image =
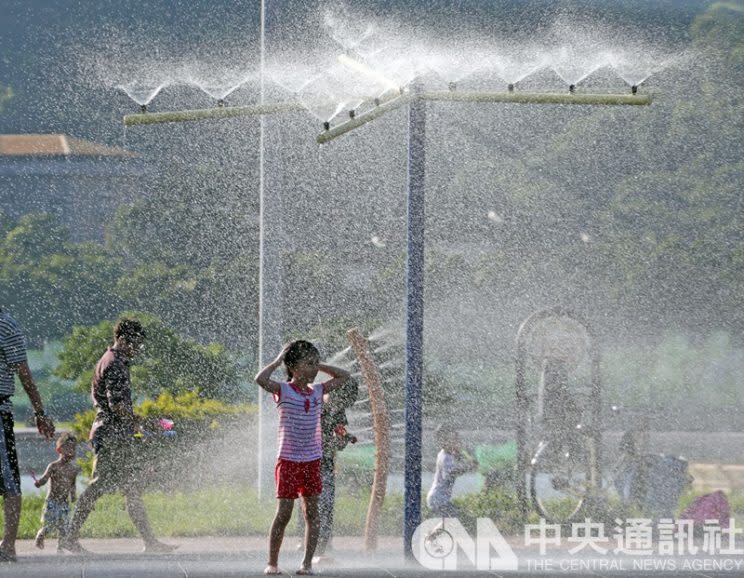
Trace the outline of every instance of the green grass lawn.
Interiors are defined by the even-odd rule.
[[[145,504],[155,533],[159,536],[240,535],[262,534],[266,533],[272,519],[275,506],[273,502],[259,503],[253,490],[230,488],[216,488],[186,493],[153,493],[144,495]],[[115,537],[132,537],[138,535],[127,514],[123,497],[119,495],[107,495],[100,499],[82,529],[82,537],[108,538]],[[44,500],[42,496],[24,496],[19,538],[33,538],[40,527],[40,518]]]
[[[155,534],[163,537],[232,535],[237,536],[266,535],[275,511],[275,500],[270,500],[260,503],[253,489],[230,486],[190,492],[154,493],[144,495],[145,503]],[[137,533],[126,512],[123,498],[117,494],[100,498],[83,528],[81,536],[91,538],[137,537]],[[503,529],[521,534],[521,523],[516,522],[517,514],[513,496],[497,494],[470,494],[457,500],[464,514],[472,517],[489,516]],[[351,492],[343,489],[337,495],[334,529],[336,535],[362,535],[369,501],[369,489]],[[379,531],[381,535],[400,535],[403,522],[403,497],[397,493],[386,496]],[[43,496],[28,496],[23,498],[23,508],[19,533],[20,539],[32,539],[40,527],[40,517],[44,500]],[[744,495],[729,496],[732,514],[739,525],[744,515]],[[287,528],[287,535],[294,535],[298,529],[294,518]],[[680,510],[690,502],[693,495],[686,495],[680,502]],[[424,507],[424,518],[430,514]]]
[[[144,498],[149,517],[156,535],[164,537],[214,535],[266,535],[275,511],[275,501],[270,499],[260,504],[254,490],[231,487],[217,487],[193,492],[157,493],[146,494]],[[101,498],[82,529],[82,537],[108,538],[117,537],[136,537],[137,533],[132,524],[126,511],[123,498],[119,495],[109,495]],[[338,535],[362,535],[370,495],[368,491],[359,495],[344,494],[339,495],[336,506],[335,528]],[[43,496],[24,496],[19,538],[32,539],[40,527],[40,518],[44,500]],[[390,495],[386,501],[380,530],[381,534],[398,534],[402,525],[402,496]],[[287,528],[288,536],[295,532],[296,526],[294,519]]]

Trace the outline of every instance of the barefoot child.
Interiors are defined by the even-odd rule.
[[[56,451],[59,455],[58,459],[48,465],[42,477],[35,481],[35,487],[41,487],[49,481],[49,487],[45,502],[41,520],[43,525],[36,535],[35,544],[37,548],[43,549],[45,537],[51,531],[57,531],[60,539],[65,536],[70,512],[70,501],[76,501],[76,479],[81,470],[74,460],[77,443],[76,438],[68,431],[59,436],[56,443]]]
[[[278,557],[286,526],[290,520],[295,499],[302,498],[306,524],[304,558],[296,575],[312,575],[312,560],[317,544],[319,532],[318,500],[322,490],[320,463],[322,455],[322,442],[320,418],[324,395],[344,385],[351,376],[348,371],[321,363],[318,349],[309,341],[297,340],[286,346],[275,360],[260,371],[255,379],[259,386],[273,394],[279,412],[278,457],[275,471],[278,505],[269,536],[269,559],[264,574],[279,574]],[[271,379],[271,375],[283,362],[287,371],[288,381],[278,382]],[[332,378],[324,383],[313,383],[320,370]]]

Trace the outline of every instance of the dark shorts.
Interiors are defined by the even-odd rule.
[[[21,481],[19,469],[13,428],[14,424],[13,415],[8,412],[0,412],[0,419],[2,423],[0,438],[0,495],[11,497],[21,495]]]
[[[307,462],[298,462],[282,459],[278,459],[275,469],[275,476],[277,491],[277,498],[282,499],[297,499],[299,496],[308,497],[319,495],[322,491],[322,484],[320,466],[320,459]]]
[[[94,444],[95,458],[91,483],[100,486],[108,492],[120,491],[124,493],[131,491],[141,491],[144,484],[142,462],[143,458],[140,446],[134,439],[107,438],[109,439],[96,439]]]

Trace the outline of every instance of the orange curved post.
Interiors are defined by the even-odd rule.
[[[355,355],[359,362],[363,380],[367,387],[369,394],[375,446],[375,465],[372,489],[367,515],[364,533],[365,550],[375,550],[377,546],[378,528],[385,496],[389,464],[389,436],[390,422],[385,401],[380,375],[369,350],[367,341],[357,328],[353,328],[346,332]]]

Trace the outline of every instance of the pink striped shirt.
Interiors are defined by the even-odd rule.
[[[282,382],[279,394],[274,397],[279,412],[278,441],[278,458],[299,462],[308,462],[322,458],[321,414],[324,387],[323,383],[309,385],[309,390],[303,393],[296,386]]]

